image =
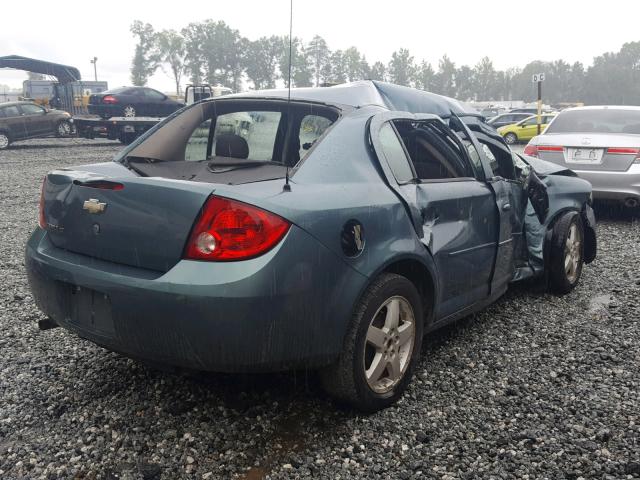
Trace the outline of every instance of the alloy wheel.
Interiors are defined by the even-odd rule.
[[[400,296],[395,296],[386,300],[375,313],[368,327],[363,362],[367,383],[374,392],[381,394],[391,391],[402,379],[406,372],[412,357],[415,340],[415,317],[412,307],[408,300]]]
[[[124,116],[127,117],[135,117],[136,115],[136,111],[134,107],[130,105],[128,105],[124,107],[123,112]]]
[[[0,133],[0,149],[4,149],[8,147],[9,143],[9,139],[7,135],[5,134]]]
[[[569,282],[574,283],[577,278],[581,253],[582,239],[577,224],[572,223],[569,230],[565,244],[564,254],[565,252],[564,265],[566,275]]]
[[[70,135],[71,131],[71,129],[70,125],[66,122],[61,122],[58,126],[58,132],[59,136],[64,137]]]

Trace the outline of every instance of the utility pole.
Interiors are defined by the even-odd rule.
[[[537,135],[541,135],[541,126],[542,104],[542,89],[541,85],[545,78],[545,74],[542,73],[532,75],[532,82],[537,84]]]
[[[90,63],[92,63],[94,67],[94,77],[96,82],[98,81],[97,74],[97,66],[96,66],[98,58],[94,56],[92,60],[90,60]]]

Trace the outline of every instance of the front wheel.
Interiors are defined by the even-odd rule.
[[[350,327],[346,335],[342,352],[337,362],[321,371],[320,375],[324,388],[330,395],[363,411],[371,412],[386,408],[398,400],[406,388],[412,376],[414,366],[419,357],[423,333],[423,313],[421,299],[415,286],[407,278],[394,274],[383,274],[372,283],[356,306],[353,313]]]
[[[517,143],[518,139],[517,135],[513,133],[509,132],[511,133],[507,133],[504,137],[505,142],[509,145],[513,145],[513,144]]]
[[[566,214],[556,222],[553,228],[549,256],[549,286],[552,291],[559,294],[565,294],[574,289],[580,278],[584,262],[584,234],[583,225],[579,214]]]
[[[56,135],[61,138],[67,137],[71,135],[72,131],[72,129],[71,125],[68,121],[64,120],[58,123],[56,130]]]

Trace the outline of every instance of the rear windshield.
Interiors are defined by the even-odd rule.
[[[294,167],[309,154],[339,117],[340,112],[336,108],[299,101],[270,100],[226,99],[197,104],[161,124],[138,145],[133,145],[122,153],[115,161],[125,160],[131,165],[135,163],[140,174],[167,176],[165,171],[182,172],[177,178],[202,179],[206,182],[204,172],[215,173],[219,182],[222,178],[219,174],[242,169],[248,179],[260,177],[253,170],[264,167],[269,176],[284,176],[285,167]],[[157,170],[160,164],[164,164],[162,173]]]
[[[596,109],[592,110],[573,110],[560,113],[547,129],[545,133],[605,133],[628,134],[640,134],[640,110],[614,109]]]
[[[119,94],[127,92],[134,89],[132,88],[134,87],[119,87],[111,89],[101,92],[99,93],[103,94]]]

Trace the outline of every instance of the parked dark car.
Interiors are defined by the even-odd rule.
[[[531,116],[530,114],[526,113],[506,113],[495,116],[486,122],[493,127],[497,129],[503,126],[514,124]]]
[[[72,132],[73,128],[71,115],[64,111],[48,109],[30,102],[9,102],[0,104],[0,150],[7,148],[11,143],[22,140],[55,135],[61,137],[69,136]]]
[[[325,389],[336,397],[368,412],[385,407],[397,400],[407,386],[420,353],[423,334],[483,308],[504,294],[510,283],[536,277],[546,278],[552,291],[563,294],[576,287],[584,264],[593,260],[596,252],[595,222],[590,203],[591,186],[564,167],[515,155],[496,132],[455,100],[387,83],[366,81],[326,88],[293,89],[290,103],[284,90],[225,96],[195,104],[148,131],[112,161],[50,172],[43,181],[39,225],[26,246],[26,269],[35,301],[50,319],[46,326],[60,325],[108,349],[137,358],[196,369],[229,372],[318,368]],[[244,129],[238,119],[253,118]]]
[[[168,96],[156,90],[145,87],[121,87],[96,94],[90,95],[88,107],[89,113],[101,116],[102,118],[147,116],[156,117],[166,117],[184,106],[183,103],[170,99]]]

